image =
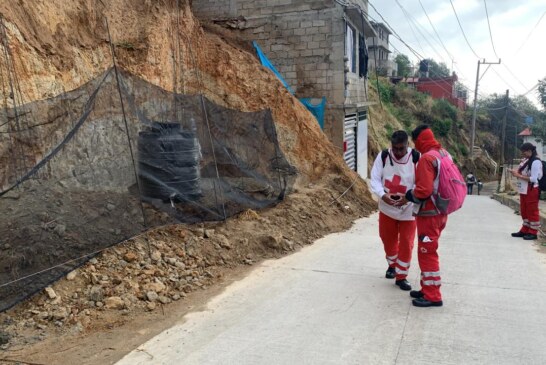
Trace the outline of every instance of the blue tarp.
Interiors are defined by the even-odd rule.
[[[302,103],[316,118],[322,130],[323,128],[324,130],[324,121],[326,101],[326,97],[323,97],[318,104],[313,103],[313,98],[301,98],[299,99]]]
[[[306,108],[314,115],[322,130],[324,127],[324,119],[326,102],[326,98],[322,97],[321,101],[317,104],[312,103],[313,98],[303,98],[299,99]],[[294,91],[288,84],[263,52],[259,46],[256,41],[253,41],[253,45],[261,62],[263,66],[271,70],[283,84],[292,95],[294,95]]]

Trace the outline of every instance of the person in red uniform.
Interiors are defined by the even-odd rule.
[[[412,137],[416,149],[422,154],[417,166],[415,178],[415,188],[408,191],[405,196],[407,200],[417,204],[416,218],[418,241],[418,260],[421,272],[421,290],[411,290],[410,295],[413,299],[413,306],[422,307],[442,306],[443,304],[440,288],[441,284],[438,250],[440,236],[447,223],[447,215],[440,213],[431,198],[434,191],[434,185],[437,184],[439,174],[437,158],[427,152],[434,150],[441,150],[442,146],[435,138],[432,130],[426,125],[421,125],[412,132]]]
[[[416,231],[416,225],[413,213],[413,204],[408,202],[403,195],[409,189],[414,187],[415,179],[415,167],[420,155],[408,146],[408,134],[401,130],[393,133],[391,137],[391,148],[380,153],[375,160],[371,173],[371,187],[373,192],[379,199],[379,234],[382,241],[388,266],[385,277],[389,279],[395,278],[395,284],[402,290],[408,291],[412,288],[407,278],[410,266]]]
[[[528,142],[522,145],[520,149],[524,158],[518,169],[513,170],[509,170],[517,179],[517,189],[520,194],[520,211],[523,224],[518,232],[512,233],[512,237],[521,237],[525,240],[536,240],[540,225],[539,204],[540,194],[539,181],[542,177],[542,163],[538,156],[535,146]]]

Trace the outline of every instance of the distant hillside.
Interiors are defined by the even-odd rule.
[[[476,146],[487,146],[484,150],[477,152],[478,157],[472,162],[470,158],[470,120],[465,112],[460,111],[445,100],[432,98],[426,94],[417,91],[402,84],[394,85],[384,78],[379,78],[379,92],[374,76],[370,81],[370,100],[378,102],[375,106],[370,107],[369,156],[370,164],[380,150],[389,146],[391,133],[396,130],[406,130],[409,134],[417,125],[426,124],[430,125],[438,139],[453,157],[463,173],[472,171],[484,180],[495,180],[495,162],[487,156],[496,156],[499,148],[499,138],[488,130],[482,130],[477,132]],[[381,98],[381,103],[379,103],[379,94]]]

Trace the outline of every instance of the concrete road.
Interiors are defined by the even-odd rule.
[[[411,306],[409,294],[398,289],[392,281],[384,278],[386,265],[378,235],[377,215],[358,221],[350,231],[326,237],[297,253],[283,259],[266,262],[259,266],[245,279],[236,283],[210,302],[207,310],[186,316],[181,322],[144,344],[120,361],[119,365],[155,364],[397,364],[546,364],[546,259],[530,242],[510,237],[509,233],[519,228],[520,218],[509,209],[485,196],[470,196],[462,210],[451,216],[440,244],[444,308],[418,308]],[[417,287],[419,272],[415,254],[409,280]]]

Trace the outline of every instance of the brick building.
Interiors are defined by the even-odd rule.
[[[331,0],[201,0],[193,2],[193,11],[201,19],[212,20],[219,24],[236,23],[236,28],[242,38],[251,41],[256,41],[299,98],[327,98],[324,128],[324,132],[344,156],[350,167],[358,171],[363,176],[367,177],[367,109],[369,105],[367,94],[367,72],[368,54],[365,38],[377,36],[367,17],[368,5],[366,0],[351,0],[350,5],[343,5],[349,1]]]
[[[384,76],[393,77],[397,76],[397,64],[392,60],[389,45],[389,35],[393,33],[382,23],[371,22],[372,25],[376,31],[377,36],[368,38],[367,40],[367,44],[369,52],[369,70],[376,70],[379,75]]]
[[[416,85],[416,89],[421,92],[428,94],[435,99],[445,99],[453,105],[461,110],[466,110],[466,91],[462,90],[458,91],[456,87],[456,83],[458,79],[455,73],[451,77],[439,78],[418,78]]]

